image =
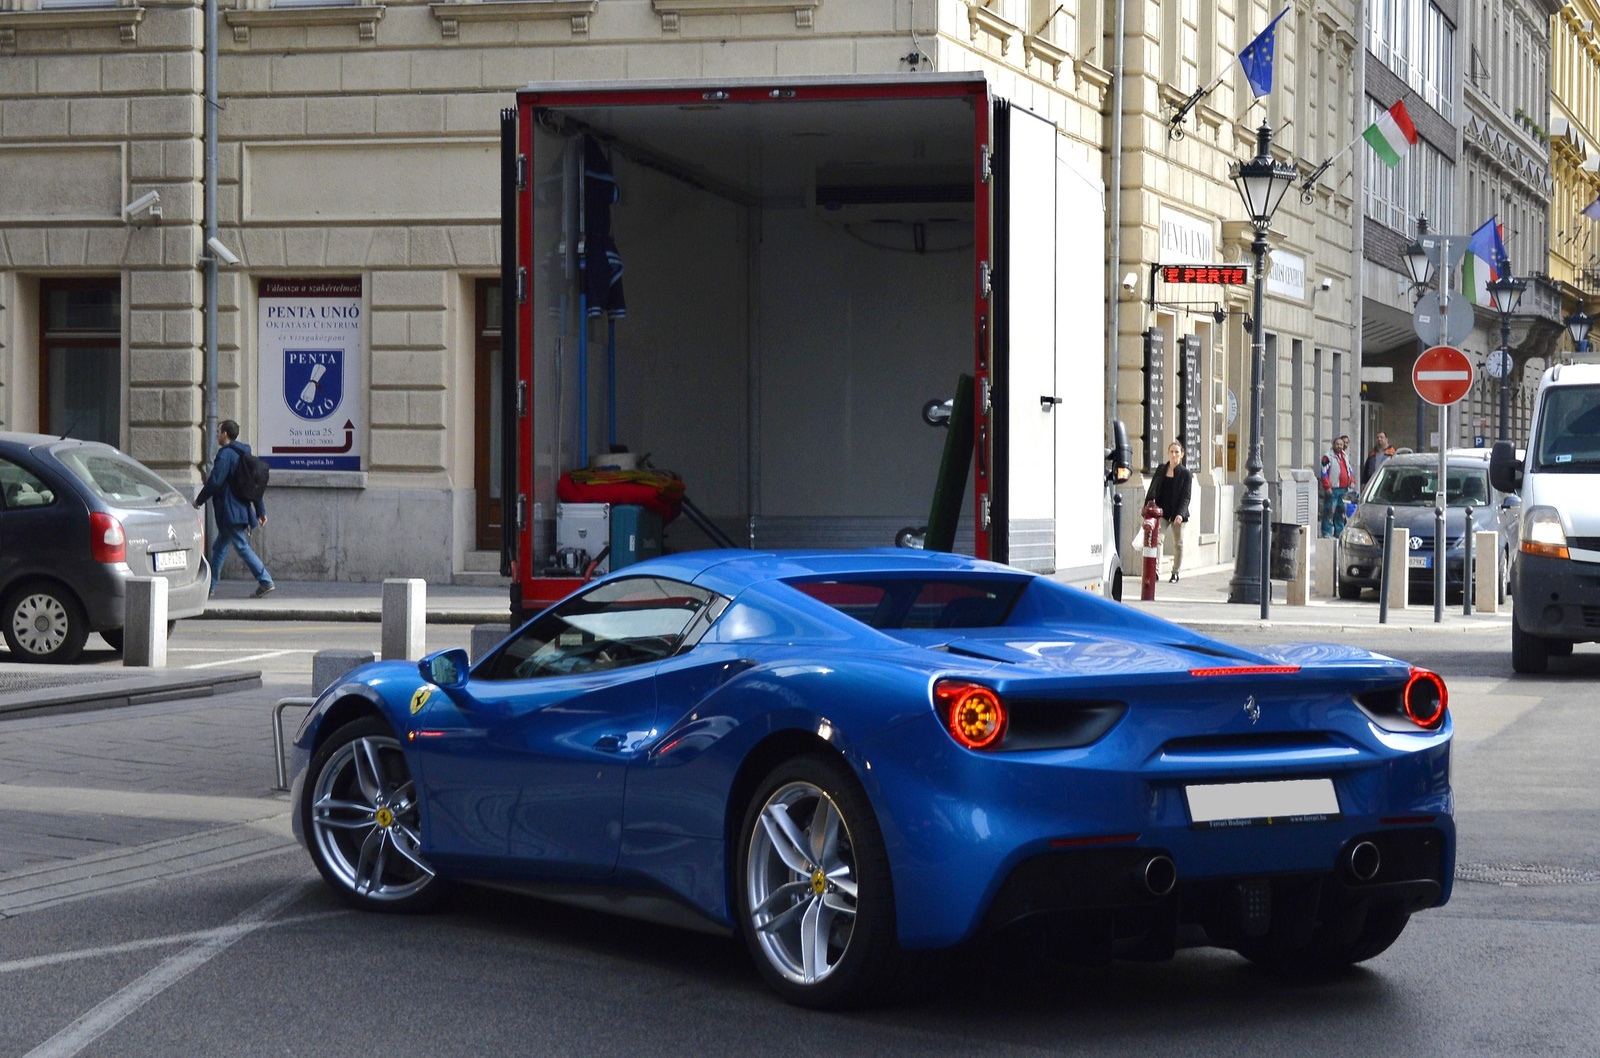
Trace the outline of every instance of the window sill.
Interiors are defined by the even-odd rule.
[[[589,30],[589,21],[598,8],[598,0],[484,0],[478,3],[471,0],[449,0],[428,5],[432,14],[440,24],[441,36],[458,37],[460,22],[542,20],[569,19],[573,35],[586,35]]]
[[[977,0],[969,0],[968,12],[969,26],[969,34],[974,42],[981,31],[999,40],[1002,56],[1008,53],[1012,37],[1021,33],[1021,28],[982,6],[978,6]]]
[[[17,30],[50,30],[117,27],[122,43],[136,43],[138,25],[144,18],[146,10],[143,6],[88,7],[22,11],[0,11],[0,46],[15,47]]]
[[[1069,60],[1068,53],[1063,49],[1037,35],[1023,35],[1025,61],[1037,60],[1042,64],[1051,66],[1053,79],[1058,81],[1063,67]]]
[[[679,30],[682,15],[721,15],[793,13],[797,29],[813,29],[815,10],[822,0],[652,0],[653,8],[660,17],[663,32],[674,32]]]
[[[376,23],[383,18],[386,8],[381,4],[319,7],[293,7],[266,9],[237,9],[224,11],[224,18],[232,29],[235,43],[249,44],[251,31],[254,27],[271,28],[295,26],[355,25],[360,41],[374,41]]]

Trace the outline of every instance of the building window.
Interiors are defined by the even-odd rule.
[[[1400,232],[1411,233],[1419,216],[1427,215],[1432,231],[1449,230],[1453,215],[1454,166],[1448,158],[1425,140],[1419,140],[1392,169],[1385,166],[1369,146],[1362,146],[1366,156],[1366,215]],[[1367,101],[1367,124],[1374,123],[1385,109],[1369,97]]]
[[[121,302],[118,278],[41,280],[40,287],[41,310],[40,379],[40,425],[44,433],[121,446]]]
[[[1454,56],[1454,28],[1440,11],[1426,0],[1372,0],[1368,7],[1367,42],[1369,50],[1447,120],[1453,120]]]

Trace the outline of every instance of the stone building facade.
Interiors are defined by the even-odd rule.
[[[1560,292],[1562,313],[1567,314],[1582,306],[1589,315],[1600,314],[1600,223],[1582,215],[1582,210],[1600,198],[1600,32],[1600,5],[1592,0],[1570,0],[1551,16],[1551,105],[1547,129],[1550,140],[1554,188],[1552,192],[1548,275]]]
[[[258,438],[263,281],[355,282],[363,337],[348,377],[360,380],[360,415],[350,442],[361,468],[278,470],[260,550],[278,577],[368,580],[401,573],[456,581],[494,580],[489,374],[498,350],[498,115],[518,87],[533,82],[987,70],[1000,94],[1049,118],[1086,159],[1107,161],[1112,5],[1096,0],[513,0],[307,4],[297,0],[242,0],[224,7],[220,62],[220,240],[241,262],[221,270],[219,411]],[[51,0],[18,0],[0,15],[0,428],[89,435],[116,443],[182,486],[196,487],[204,454],[202,392],[202,19],[197,3],[162,0],[63,6]],[[1117,307],[1118,411],[1138,436],[1145,333],[1161,330],[1171,351],[1193,342],[1203,408],[1195,444],[1202,487],[1193,532],[1205,560],[1226,560],[1248,426],[1247,289],[1213,289],[1180,298],[1148,286],[1152,263],[1241,260],[1248,238],[1227,165],[1249,156],[1262,118],[1279,128],[1277,147],[1306,171],[1347,144],[1366,120],[1355,107],[1359,47],[1354,3],[1298,4],[1279,28],[1277,91],[1254,108],[1234,56],[1275,14],[1263,0],[1127,0],[1121,265],[1141,282]],[[1353,155],[1345,154],[1305,202],[1291,195],[1278,216],[1268,330],[1268,467],[1306,467],[1354,417]],[[1221,85],[1186,118],[1181,139],[1168,134],[1176,103],[1221,74]],[[160,213],[123,211],[155,191]],[[1178,355],[1167,356],[1168,392],[1178,392]],[[1170,406],[1163,436],[1182,433]]]

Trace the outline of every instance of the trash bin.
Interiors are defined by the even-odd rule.
[[[1307,527],[1297,524],[1274,522],[1271,527],[1270,568],[1270,579],[1288,581],[1295,579],[1298,574],[1297,563],[1297,555],[1300,535]]]

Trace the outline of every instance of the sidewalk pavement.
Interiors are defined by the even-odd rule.
[[[17,663],[0,665],[0,721],[50,714],[96,710],[225,694],[261,687],[261,672],[211,669],[200,672],[192,670],[131,667],[112,670]]]
[[[254,581],[222,581],[201,619],[272,621],[333,621],[380,622],[382,609],[382,582],[305,582],[278,580],[275,591],[259,600],[249,596],[255,589]],[[506,587],[478,587],[428,583],[426,595],[426,620],[433,624],[458,624],[505,623],[509,618],[509,595]]]
[[[1232,565],[1184,572],[1176,585],[1163,580],[1157,585],[1155,601],[1139,602],[1140,580],[1125,574],[1123,602],[1127,605],[1205,634],[1277,628],[1315,638],[1342,632],[1390,629],[1465,632],[1500,632],[1509,638],[1511,618],[1508,606],[1500,613],[1463,615],[1461,602],[1445,606],[1442,622],[1435,624],[1432,600],[1414,601],[1405,610],[1391,608],[1387,625],[1379,625],[1379,605],[1375,593],[1356,601],[1313,597],[1307,606],[1288,606],[1285,600],[1285,583],[1273,582],[1273,597],[1268,621],[1259,619],[1259,604],[1230,604],[1227,600]]]

